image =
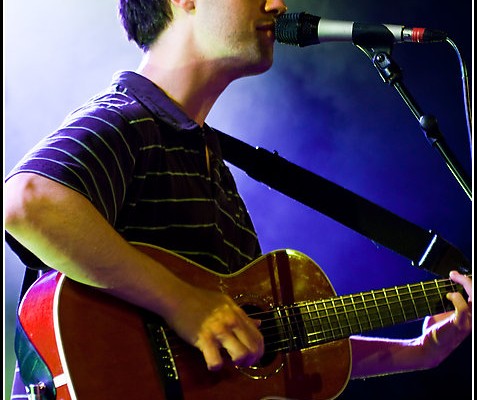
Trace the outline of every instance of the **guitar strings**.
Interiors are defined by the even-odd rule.
[[[316,314],[316,311],[300,312],[272,319],[281,325],[281,330],[274,327],[268,327],[261,330],[266,342],[273,347],[275,352],[290,349],[309,347],[333,340],[349,337],[352,332],[346,332],[347,328],[359,327],[359,329],[351,329],[351,331],[357,331],[370,330],[396,323],[392,314],[384,318],[380,315],[369,318],[368,314],[369,329],[363,329],[361,323],[357,320],[354,325],[347,320],[348,324],[343,327],[339,320],[342,315],[347,314],[344,312],[337,312],[333,314],[328,313],[329,309],[324,309],[327,313],[324,317],[320,316],[303,321],[296,320],[304,314]],[[324,319],[329,321],[321,326],[319,331],[310,333],[306,332],[307,339],[300,335],[301,332],[296,333],[296,331],[303,330],[303,328],[309,321],[314,327],[314,321]],[[421,307],[420,312],[429,312],[428,307]],[[332,319],[336,319],[338,326],[333,326]],[[362,303],[374,303],[373,299]],[[298,306],[286,306],[292,310]],[[262,312],[251,316],[267,314]],[[415,319],[419,319],[419,312]],[[282,343],[283,347],[276,347]],[[331,307],[332,311],[337,307]],[[360,310],[367,310],[365,307]]]
[[[285,306],[280,306],[269,310],[248,314],[252,318],[267,317],[271,314],[278,314],[278,317],[262,319],[262,325],[272,321],[282,327],[290,327],[291,329],[279,329],[276,325],[264,327],[261,331],[267,345],[273,347],[274,352],[299,348],[297,340],[302,348],[314,346],[322,342],[349,337],[350,333],[346,332],[340,324],[340,318],[345,315],[347,323],[344,328],[360,328],[356,331],[363,332],[362,326],[357,313],[364,311],[370,326],[368,330],[386,326],[395,323],[392,306],[399,303],[404,319],[408,320],[400,299],[404,296],[409,297],[408,301],[412,301],[417,319],[422,318],[428,313],[432,313],[429,303],[429,297],[441,301],[441,305],[445,311],[445,305],[442,301],[444,292],[456,291],[456,285],[448,279],[442,279],[428,282],[363,293],[316,301],[307,301]],[[177,351],[189,345],[177,336],[173,335],[169,338],[171,351]],[[306,325],[315,326],[313,322],[324,319],[328,321],[325,329],[311,333],[307,332]],[[346,308],[352,308],[352,312],[356,314],[356,320],[351,323],[347,316]],[[413,287],[427,292],[420,296],[413,295],[411,291]],[[387,307],[388,316],[383,318],[380,312],[380,308]],[[343,300],[358,297],[362,301],[353,301],[347,304]],[[369,309],[377,311],[378,317],[369,315]],[[301,333],[305,332],[308,339],[296,335],[297,331]],[[418,307],[415,302],[423,299],[427,301]],[[386,304],[379,306],[376,301],[387,300]],[[316,309],[317,302],[323,304],[323,309]],[[378,299],[373,295],[383,293],[384,297]],[[314,315],[318,316],[302,319],[303,315]],[[333,327],[332,318],[338,323],[338,327]],[[311,305],[315,306],[315,310],[308,310]],[[325,316],[318,315],[321,312],[326,312]],[[310,340],[310,336],[315,336],[315,340]],[[406,293],[400,293],[399,290],[406,290]],[[328,313],[330,310],[336,311],[332,314]],[[164,328],[168,331],[173,331],[167,327]],[[319,335],[324,336],[320,341]],[[279,315],[282,311],[286,315]],[[378,321],[379,325],[372,325]],[[370,309],[369,304],[374,304]],[[366,296],[373,296],[367,299]],[[432,294],[427,294],[428,290]],[[340,300],[342,304],[337,304]],[[179,356],[179,353],[173,355]]]
[[[345,309],[348,306],[353,305],[353,311],[369,311],[369,304],[372,304],[378,308],[403,303],[400,301],[388,301],[385,305],[377,306],[376,302],[376,298],[369,298],[361,297],[361,293],[357,295],[363,300],[360,302],[356,302],[349,304],[342,303],[337,305],[333,302],[341,298],[327,299],[323,299],[316,302],[315,301],[303,302],[291,305],[281,306],[265,311],[249,314],[250,317],[260,319],[259,317],[263,315],[268,315],[273,311],[286,311],[306,307],[320,303],[325,307],[321,310],[316,309],[311,311],[307,310],[305,313],[301,311],[297,313],[288,313],[284,316],[277,317],[270,319],[262,319],[262,322],[290,320],[297,317],[300,317],[304,314],[318,314],[316,318],[307,319],[311,321],[323,319],[323,316],[319,315],[319,311],[326,311],[325,319],[334,315],[338,318],[342,315],[347,314],[346,311],[338,312],[330,315],[328,310],[335,310],[339,308]],[[386,299],[401,298],[402,294],[398,293],[394,293],[394,289],[386,289],[389,291],[393,290],[393,294],[389,296],[384,295]],[[436,288],[437,291],[433,295],[439,295],[439,299],[442,297],[440,292],[451,288],[449,287]],[[430,296],[414,296],[412,300],[426,299]],[[433,311],[426,307],[420,311]],[[342,299],[351,296],[341,296]],[[327,306],[327,303],[331,304],[331,308]],[[340,329],[331,327],[331,330]],[[361,308],[356,308],[361,305],[364,306]],[[301,324],[298,320],[295,324]],[[274,329],[274,327],[270,327],[267,329]],[[406,313],[404,309],[402,313]],[[391,314],[389,318],[393,318]],[[374,292],[369,292],[369,295]]]
[[[394,317],[397,311],[406,320],[410,319],[406,314],[401,301],[389,301],[391,299],[400,299],[403,295],[398,291],[384,297],[387,301],[385,305],[378,306],[376,297],[366,298],[360,294],[362,301],[346,304],[343,299],[353,297],[347,296],[336,299],[326,299],[322,301],[323,308],[320,310],[316,307],[310,312],[309,305],[315,305],[317,302],[306,302],[291,306],[287,306],[288,309],[294,310],[298,309],[298,313],[285,315],[281,320],[285,320],[289,323],[295,324],[295,331],[301,329],[307,331],[306,326],[311,325],[316,331],[315,321],[319,320],[325,322],[319,325],[320,330],[311,333],[307,332],[308,338],[315,337],[312,343],[308,342],[309,346],[334,339],[348,337],[354,331],[361,332],[365,330],[370,330],[386,326],[396,322]],[[411,315],[415,319],[423,317],[428,313],[433,313],[429,304],[429,296],[418,296],[410,297],[408,301],[412,300],[414,311]],[[442,308],[445,309],[445,305],[442,301],[442,291],[453,288],[447,281],[447,287],[443,287],[433,288],[435,300],[441,303]],[[365,310],[366,319],[362,325],[358,313],[358,312]],[[348,318],[347,308],[352,308],[352,313],[357,319]],[[295,334],[292,326],[291,333],[288,333],[288,338],[295,341]],[[416,304],[419,300],[426,299],[425,304]],[[304,315],[316,315],[316,317],[302,318]],[[381,311],[386,311],[386,316],[382,315]],[[375,310],[375,313],[370,314],[370,310]],[[399,305],[400,309],[396,309],[395,305]],[[338,326],[334,326],[333,322],[336,322]],[[341,298],[341,304],[337,304]],[[323,311],[325,315],[319,315]],[[335,312],[330,314],[330,310]],[[302,342],[304,338],[299,338]],[[361,328],[365,325],[366,329]],[[306,311],[302,310],[306,307]]]

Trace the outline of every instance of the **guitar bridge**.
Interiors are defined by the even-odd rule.
[[[180,385],[178,373],[174,359],[164,327],[160,322],[147,321],[145,325],[147,330],[156,363],[163,385],[165,398],[169,400],[182,400],[183,396],[182,389]]]

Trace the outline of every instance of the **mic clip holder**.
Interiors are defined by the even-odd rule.
[[[434,116],[424,114],[402,82],[402,74],[401,70],[391,56],[392,45],[388,43],[381,46],[372,47],[360,44],[355,45],[366,54],[378,71],[384,82],[395,88],[419,123],[420,127],[431,146],[436,149],[444,160],[454,177],[470,199],[472,201],[471,183],[470,179],[466,174],[456,158],[446,144],[442,133]]]

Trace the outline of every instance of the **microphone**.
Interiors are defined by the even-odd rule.
[[[303,12],[300,13],[288,13],[277,17],[275,27],[275,37],[277,42],[284,44],[296,45],[301,47],[328,42],[351,42],[356,45],[368,46],[391,45],[395,43],[411,42],[418,43],[443,42],[448,38],[445,32],[423,28],[407,27],[398,25],[382,24],[371,24],[348,21],[326,19]]]

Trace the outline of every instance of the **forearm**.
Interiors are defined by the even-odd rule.
[[[467,301],[459,292],[451,292],[447,294],[447,299],[453,303],[455,310],[453,311],[434,315],[425,319],[422,333],[418,338],[406,340],[371,338],[357,336],[351,337],[353,362],[352,378],[366,377],[432,368],[438,365],[466,339],[472,331],[472,281],[470,277],[451,271],[450,278],[457,284],[462,285],[468,297]]]
[[[459,312],[447,312],[425,319],[422,335],[413,339],[395,339],[373,338],[361,336],[355,336],[351,337],[352,349],[352,378],[360,378],[427,369],[436,367],[458,347],[471,332],[471,316],[462,297],[455,296],[454,304],[463,311]]]
[[[163,266],[129,244],[113,229],[88,200],[78,193],[50,180],[30,174],[19,174],[5,184],[5,227],[17,240],[34,253],[46,264],[77,281],[100,288],[116,296],[162,315],[175,307],[172,299],[177,298],[177,293],[186,286]]]
[[[426,357],[418,339],[413,339],[401,340],[395,339],[373,338],[362,336],[354,336],[351,338],[352,350],[352,369],[351,378],[362,378],[396,373],[421,369],[426,369],[433,366],[425,363]]]

